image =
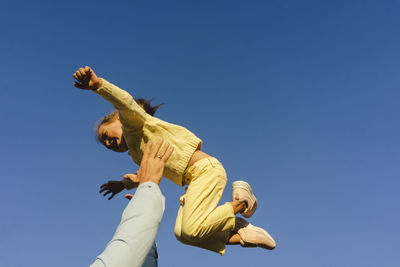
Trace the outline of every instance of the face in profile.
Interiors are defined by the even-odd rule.
[[[122,124],[121,123],[119,119],[118,119],[113,120],[113,121],[101,124],[98,129],[98,136],[101,143],[107,148],[116,152],[126,152],[128,149],[127,145],[123,136]]]

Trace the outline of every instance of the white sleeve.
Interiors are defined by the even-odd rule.
[[[132,267],[136,266],[141,267],[155,239],[163,214],[165,207],[165,199],[157,185],[151,182],[144,182],[138,188],[134,196],[125,209],[122,215],[121,221],[112,239],[108,244],[106,248],[95,260],[91,267]]]

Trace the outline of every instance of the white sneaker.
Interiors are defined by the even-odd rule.
[[[234,181],[232,185],[233,191],[232,198],[233,202],[235,200],[242,202],[245,202],[247,205],[246,209],[242,212],[241,213],[244,217],[248,218],[252,216],[255,211],[257,207],[257,202],[256,198],[252,192],[250,185],[246,182],[242,181]]]
[[[276,243],[274,239],[269,235],[267,231],[259,227],[254,226],[245,220],[239,217],[235,217],[235,231],[239,234],[241,238],[240,242],[241,246],[246,247],[260,247],[266,249],[272,250],[276,247]]]

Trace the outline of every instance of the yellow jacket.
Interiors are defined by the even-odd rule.
[[[169,159],[166,163],[163,176],[167,178],[178,185],[183,186],[183,176],[189,161],[195,151],[201,148],[202,142],[198,137],[184,127],[163,121],[148,114],[136,103],[131,95],[127,92],[110,83],[104,79],[102,85],[96,92],[113,105],[118,110],[121,122],[123,126],[123,134],[129,149],[129,154],[135,163],[139,165],[147,142],[151,140],[154,144],[161,139],[168,143],[174,147],[174,151]],[[131,186],[125,183],[128,179],[124,179],[124,185],[128,190]]]

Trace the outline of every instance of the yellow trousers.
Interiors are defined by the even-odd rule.
[[[223,205],[217,207],[227,182],[227,178],[226,173],[222,165],[216,158],[209,157],[200,160],[193,165],[189,167],[185,174],[184,179],[190,182],[187,191],[180,199],[181,204],[177,216],[175,228],[175,235],[178,240],[185,244],[192,245],[220,253],[222,256],[225,252],[225,245],[229,238],[230,230],[233,230],[235,225],[235,217],[232,205],[228,202]]]

